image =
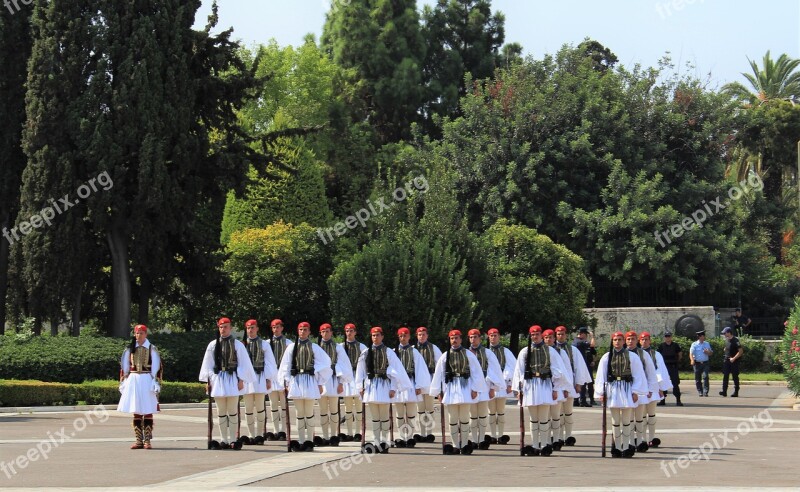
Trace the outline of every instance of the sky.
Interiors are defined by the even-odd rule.
[[[770,50],[774,60],[782,53],[800,59],[800,0],[611,0],[603,2],[584,0],[493,0],[492,8],[505,14],[506,42],[519,42],[526,54],[540,60],[545,54],[552,54],[565,44],[576,45],[587,37],[597,40],[615,53],[622,64],[629,68],[638,63],[644,66],[657,66],[659,59],[669,52],[677,71],[694,75],[708,82],[711,90],[732,81],[746,82],[741,73],[750,71],[748,59],[757,61],[760,67],[763,55]],[[318,40],[332,0],[218,0],[220,20],[217,30],[234,27],[233,38],[241,40],[246,46],[268,42],[274,38],[281,46],[301,44],[306,34],[314,33]],[[204,0],[196,18],[198,27],[204,27],[212,0]],[[435,4],[434,0],[418,0],[418,7]]]

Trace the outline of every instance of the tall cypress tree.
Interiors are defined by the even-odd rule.
[[[366,116],[375,127],[383,143],[396,142],[410,137],[410,124],[419,120],[418,112],[424,97],[424,90],[422,86],[422,65],[425,54],[425,43],[420,30],[419,17],[415,0],[353,0],[345,4],[336,1],[327,16],[321,40],[323,48],[330,53],[335,62],[345,68],[356,68],[358,80],[363,81],[362,99],[367,111]]]
[[[4,115],[0,120],[0,229],[4,232],[10,229],[17,214],[22,173],[25,165],[25,156],[21,147],[21,136],[25,115],[25,79],[27,71],[27,61],[31,51],[30,18],[31,8],[24,8],[12,15],[0,15],[0,64],[3,68],[0,72],[0,115]],[[12,242],[5,237],[0,239],[0,336],[4,333],[6,318],[6,299],[8,284],[9,253]]]
[[[92,50],[92,1],[54,2],[38,0],[33,10],[32,26],[34,42],[30,61],[26,100],[27,122],[23,136],[23,147],[29,161],[23,173],[21,206],[16,225],[21,240],[23,264],[21,275],[26,288],[28,312],[37,319],[37,330],[44,319],[56,323],[61,319],[64,304],[73,307],[73,334],[77,334],[80,302],[91,258],[97,251],[92,233],[86,222],[87,202],[76,198],[76,190],[90,178],[81,149],[85,136],[85,121],[91,121],[91,114],[86,111],[92,107],[86,88],[88,79],[97,75]]]

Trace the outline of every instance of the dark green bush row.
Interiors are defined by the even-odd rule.
[[[116,405],[120,397],[117,381],[95,381],[78,384],[45,382],[29,380],[22,381],[16,380],[0,380],[0,406],[13,406],[73,405],[83,402],[90,404]],[[206,398],[204,383],[186,383],[164,382],[159,399],[160,403],[174,403],[199,402]]]
[[[52,382],[80,383],[87,380],[99,380],[118,379],[121,356],[129,340],[104,337],[57,337],[43,336],[23,338],[12,335],[0,336],[0,379],[33,379]],[[164,381],[196,382],[206,346],[216,335],[212,332],[192,332],[194,333],[154,334],[147,338],[158,347],[164,363]]]
[[[744,354],[740,364],[740,371],[745,372],[769,372],[775,370],[771,363],[764,361],[766,347],[763,341],[742,336],[740,340],[744,349]],[[714,351],[710,358],[712,371],[722,371],[725,341],[723,337],[715,337],[707,339]],[[693,371],[689,359],[689,349],[694,339],[673,336],[673,343],[678,343],[682,350],[682,357],[679,367],[679,371]],[[597,361],[609,349],[608,345],[598,346]],[[658,347],[662,342],[662,338],[652,337],[652,345]]]

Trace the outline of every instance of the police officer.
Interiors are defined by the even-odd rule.
[[[664,341],[658,346],[658,351],[662,356],[670,378],[673,388],[673,393],[676,399],[677,406],[683,406],[681,399],[680,383],[678,367],[682,357],[681,346],[672,340],[672,333],[668,331],[664,335]],[[665,392],[665,397],[657,404],[660,406],[666,406],[666,396],[667,392]]]
[[[722,391],[718,394],[726,398],[727,394],[729,376],[733,375],[734,391],[730,397],[738,397],[739,389],[739,362],[742,357],[744,352],[742,347],[738,338],[733,335],[733,331],[730,327],[726,327],[721,331],[726,340],[724,350]]]
[[[593,375],[594,359],[596,355],[595,340],[594,334],[590,331],[588,327],[580,327],[578,333],[577,337],[572,343],[576,347],[583,357],[590,376],[591,382],[584,384],[581,388],[579,398],[579,406],[584,407],[590,407],[595,404],[594,395],[594,382]],[[586,399],[588,392],[589,402]]]

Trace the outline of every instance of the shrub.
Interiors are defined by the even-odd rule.
[[[800,328],[800,297],[795,299],[795,305],[786,324],[784,335],[781,343],[778,356],[784,368],[784,376],[787,381],[789,389],[797,396],[800,396]]]
[[[79,403],[113,405],[117,404],[120,398],[119,383],[115,380],[92,381],[79,384],[45,382],[32,380],[0,380],[0,406],[17,406],[74,405]],[[205,392],[205,385],[201,383],[190,383],[164,382],[159,399],[160,403],[175,403],[200,402],[207,398]]]

